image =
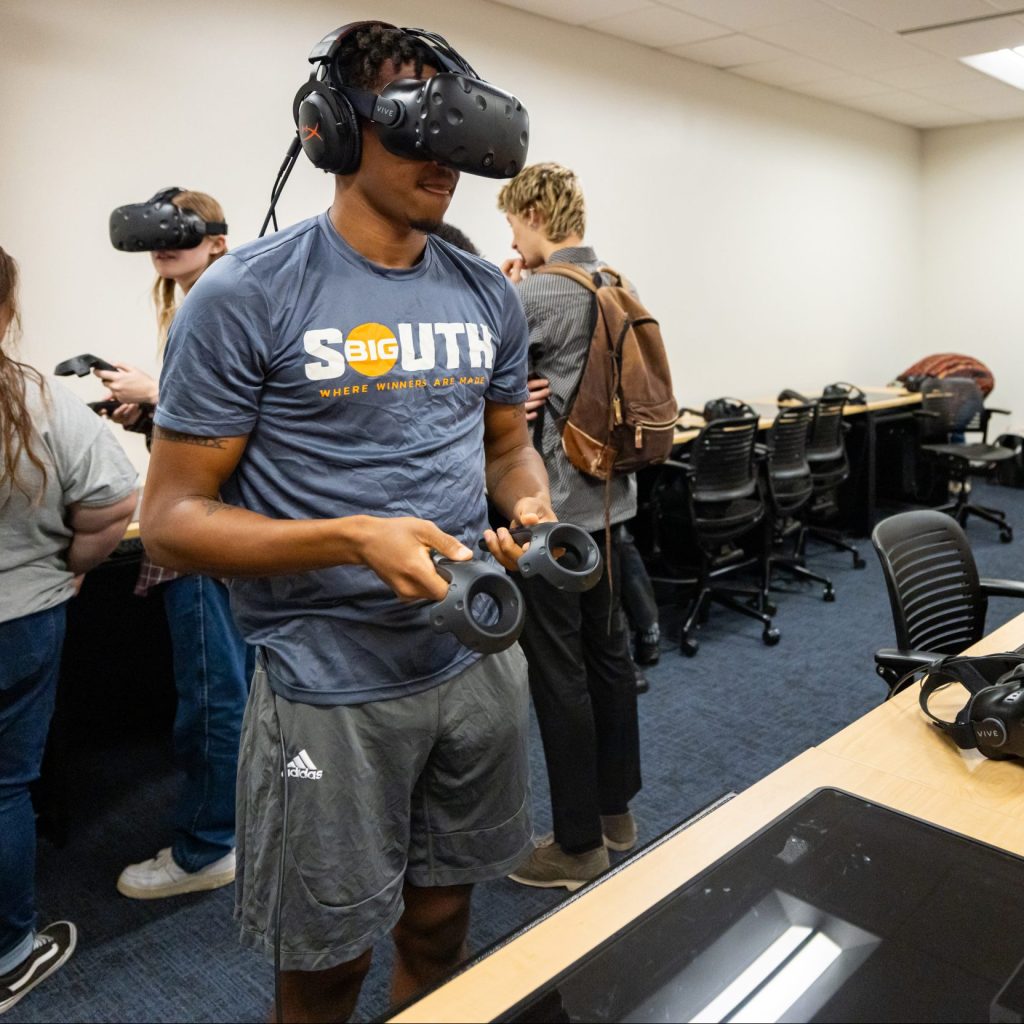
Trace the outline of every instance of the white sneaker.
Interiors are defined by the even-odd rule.
[[[215,889],[231,883],[235,876],[235,849],[196,872],[187,872],[174,861],[170,847],[160,850],[156,857],[140,863],[130,865],[122,871],[117,881],[117,890],[125,896],[136,899],[158,899],[181,894]]]

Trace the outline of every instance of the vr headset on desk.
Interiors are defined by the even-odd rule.
[[[184,190],[176,187],[161,190],[144,203],[129,204],[116,208],[110,215],[109,228],[111,244],[118,250],[132,252],[195,248],[206,236],[227,234],[227,224],[223,222],[209,222],[193,211],[179,207],[170,201]]]
[[[945,658],[931,666],[916,671],[926,671],[919,697],[920,707],[939,729],[952,738],[960,749],[977,749],[986,757],[997,760],[1024,757],[1024,655],[1011,653],[983,656],[954,656]],[[929,699],[936,691],[954,683],[960,683],[972,696],[952,722],[937,718],[928,708]]]

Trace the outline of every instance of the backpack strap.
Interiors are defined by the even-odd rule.
[[[553,274],[570,278],[596,294],[598,287],[590,273],[577,265],[565,263],[557,263],[555,264],[546,264],[531,272],[535,274]]]

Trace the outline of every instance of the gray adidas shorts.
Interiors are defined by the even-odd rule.
[[[453,679],[423,693],[360,705],[314,706],[274,696],[261,661],[257,663],[243,726],[238,769],[236,907],[243,943],[273,959],[282,818],[283,783],[278,723],[285,739],[288,807],[286,859],[281,916],[281,961],[283,970],[322,970],[356,958],[392,930],[403,912],[402,885],[442,886],[477,882],[505,875],[521,861],[531,842],[529,776],[527,758],[528,691],[526,659],[517,645],[483,659]]]

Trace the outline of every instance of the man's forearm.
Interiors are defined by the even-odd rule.
[[[289,574],[363,561],[361,551],[373,521],[372,517],[360,515],[336,519],[294,520],[277,520],[203,496],[181,498],[164,506],[150,507],[144,499],[141,520],[141,533],[147,552],[156,563],[171,569],[217,576],[260,576]]]
[[[533,497],[541,501],[546,507],[550,507],[550,501],[548,477],[542,458],[534,448],[527,443],[488,461],[486,471],[488,492],[493,503],[510,521],[514,515],[516,502],[525,497]]]

